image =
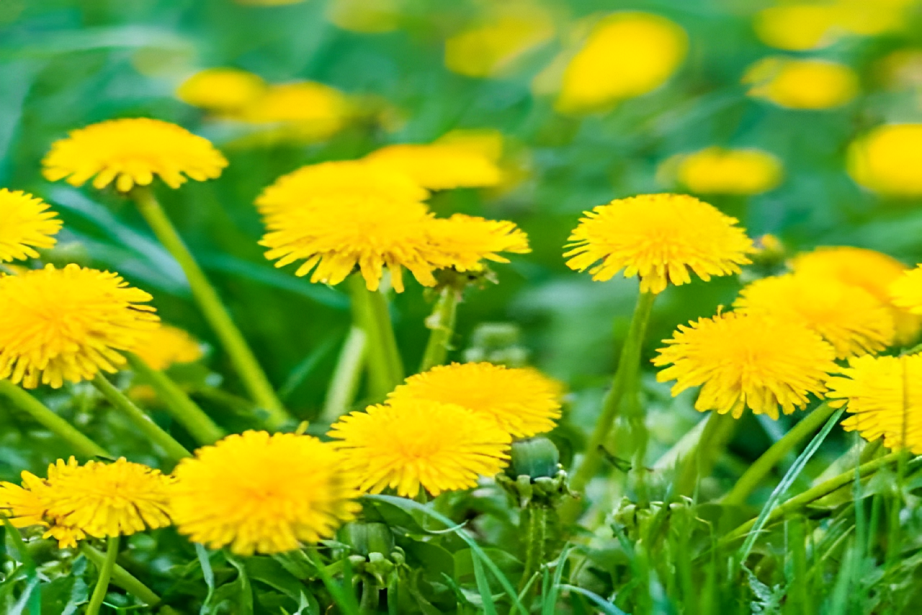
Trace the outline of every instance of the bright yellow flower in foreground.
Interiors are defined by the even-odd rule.
[[[504,252],[522,254],[530,252],[527,235],[512,222],[492,220],[460,214],[456,214],[446,219],[434,219],[429,222],[427,232],[434,254],[429,258],[441,268],[453,268],[460,272],[482,270],[482,260],[505,263],[510,261],[497,253]]]
[[[158,321],[153,308],[144,304],[153,298],[145,292],[131,287],[116,274],[70,265],[58,270],[50,264],[41,270],[32,270],[20,275],[0,277],[0,378],[6,378],[27,388],[35,388],[40,382],[59,389],[65,381],[76,382],[93,379],[99,371],[113,372],[126,361],[119,351],[135,351],[148,340]]]
[[[56,242],[54,235],[62,228],[62,223],[55,213],[41,199],[20,191],[13,191],[3,188],[0,192],[0,262],[38,258],[39,254],[34,248],[53,248]]]
[[[494,476],[507,464],[511,436],[492,420],[460,406],[415,399],[409,399],[387,405],[370,406],[363,412],[353,412],[343,417],[330,428],[329,436],[337,440],[347,459],[347,467],[361,477],[361,489],[376,494],[387,488],[395,489],[400,496],[415,498],[421,487],[435,497],[443,491],[466,489],[476,486],[478,476]]]
[[[170,501],[171,513],[179,532],[194,541],[214,548],[229,546],[232,552],[243,555],[279,553],[296,549],[303,543],[314,543],[322,539],[331,538],[342,522],[351,520],[360,507],[353,499],[358,495],[354,479],[342,470],[342,456],[333,446],[310,436],[287,433],[270,434],[260,431],[248,431],[242,434],[231,435],[215,444],[197,450],[194,458],[183,459],[174,471],[175,483],[171,486]]]
[[[847,284],[833,278],[817,277],[800,274],[787,274],[758,280],[744,287],[734,305],[738,311],[769,314],[781,319],[802,324],[819,334],[836,349],[837,358],[843,358],[883,350],[893,342],[895,333],[894,322],[889,307],[863,288]]]
[[[848,172],[858,184],[878,193],[900,197],[922,196],[922,123],[914,124],[892,124],[880,126],[854,141],[849,149],[848,162]]]
[[[757,149],[726,149],[718,147],[710,147],[699,151],[678,156],[666,161],[666,166],[675,165],[675,176],[679,183],[691,192],[699,194],[717,194],[750,195],[759,194],[773,189],[781,182],[783,171],[780,160],[768,153]]]
[[[866,356],[850,359],[848,368],[841,368],[840,374],[830,378],[828,382],[830,403],[834,407],[845,406],[852,416],[841,423],[847,431],[857,431],[870,442],[882,437],[886,448],[908,448],[915,454],[922,454],[922,354],[901,357],[883,356],[878,357]]]
[[[72,456],[67,463],[60,459],[49,467],[47,479],[43,480],[27,472],[22,472],[23,488],[6,482],[0,485],[0,509],[5,509],[16,527],[41,526],[48,528],[45,537],[57,538],[61,547],[75,547],[77,541],[89,536],[100,538],[126,535],[167,526],[171,523],[167,503],[168,479],[157,470],[121,458],[112,463],[90,461],[80,467]]]
[[[585,42],[564,68],[556,109],[565,113],[581,113],[599,110],[620,100],[639,96],[657,89],[670,78],[684,60],[688,45],[687,34],[680,26],[662,16],[638,12],[620,12],[609,15],[596,23]]]
[[[183,330],[175,327],[163,325],[154,331],[147,342],[135,350],[135,354],[144,361],[147,365],[156,370],[164,370],[177,363],[191,363],[201,358],[204,354],[200,345],[190,334]]]
[[[280,124],[278,131],[273,135],[280,138],[310,141],[327,139],[346,125],[353,108],[346,95],[335,88],[316,82],[305,81],[269,86],[262,95],[243,108],[234,117],[242,121],[255,124]]]
[[[712,410],[739,418],[747,406],[756,414],[766,414],[777,420],[780,408],[787,415],[805,407],[811,394],[820,395],[825,392],[824,382],[827,374],[836,370],[834,349],[818,335],[799,323],[757,314],[748,315],[730,312],[708,319],[702,318],[678,329],[653,361],[654,365],[665,368],[656,375],[659,382],[677,380],[672,389],[673,396],[696,385],[702,387],[694,407],[700,411]]]
[[[69,137],[55,142],[42,162],[44,176],[51,181],[65,180],[76,187],[93,178],[93,188],[102,189],[114,181],[117,191],[126,192],[136,186],[147,186],[157,176],[173,189],[177,188],[189,178],[199,181],[217,178],[228,163],[221,153],[205,138],[195,135],[177,125],[155,119],[138,118],[106,121],[69,132]]]
[[[763,59],[750,66],[743,78],[743,83],[752,84],[748,92],[749,96],[764,99],[782,107],[797,109],[826,109],[841,106],[853,99],[858,93],[858,78],[855,72],[846,65],[823,60],[773,57]]]
[[[445,144],[434,143],[429,145],[415,144],[402,144],[383,147],[366,156],[365,160],[386,170],[408,176],[421,185],[432,190],[439,190],[470,187],[487,187],[497,185],[501,179],[501,172],[494,160],[468,147]]]
[[[243,70],[231,68],[210,68],[199,72],[186,79],[177,89],[176,94],[179,99],[190,105],[218,112],[234,111],[243,107],[260,97],[266,89],[266,84],[259,76]]]
[[[526,438],[552,430],[560,414],[562,390],[559,384],[532,368],[510,368],[486,362],[437,366],[426,372],[412,376],[390,394],[388,400],[395,405],[408,400],[421,400],[461,406],[480,416],[494,420],[501,428],[517,438]]]
[[[659,293],[666,289],[667,283],[679,285],[691,282],[690,270],[706,282],[710,277],[739,273],[740,265],[750,263],[747,254],[755,251],[752,242],[736,224],[737,220],[723,214],[712,206],[688,195],[652,194],[616,200],[587,212],[569,238],[568,250],[564,255],[570,268],[580,271],[589,270],[595,281],[607,281],[623,270],[625,278],[640,275],[640,287],[643,292]]]

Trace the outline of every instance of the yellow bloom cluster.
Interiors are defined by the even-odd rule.
[[[822,60],[770,57],[758,61],[747,70],[743,78],[743,83],[752,84],[748,92],[749,96],[763,99],[782,107],[794,109],[826,109],[840,106],[852,100],[858,94],[858,78],[852,69],[845,65]]]
[[[55,236],[62,225],[55,212],[49,210],[49,206],[40,199],[21,191],[13,191],[3,188],[0,192],[0,263],[40,257],[35,248],[52,248],[56,243]]]

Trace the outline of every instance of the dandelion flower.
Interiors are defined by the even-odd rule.
[[[788,274],[780,276],[764,278],[751,283],[742,290],[734,305],[739,311],[771,314],[781,319],[799,322],[819,334],[836,349],[837,358],[842,358],[883,350],[893,342],[895,331],[892,315],[887,305],[862,288],[829,278],[808,276],[803,274]]]
[[[148,338],[159,322],[153,308],[144,304],[152,299],[146,292],[131,287],[116,274],[84,268],[71,264],[60,270],[49,264],[44,269],[29,271],[20,275],[0,277],[0,378],[6,378],[27,388],[35,388],[40,382],[59,389],[65,381],[76,382],[93,379],[100,370],[112,373],[126,361],[120,351],[136,351]]]
[[[203,355],[202,348],[198,342],[184,330],[170,326],[162,325],[154,331],[147,342],[135,350],[135,354],[153,369],[160,371],[164,370],[177,363],[189,363],[199,360]]]
[[[345,126],[352,111],[351,103],[345,94],[335,88],[316,82],[305,81],[268,86],[262,95],[240,110],[233,118],[248,123],[260,125],[279,125],[277,131],[268,133],[274,137],[311,142],[327,139]]]
[[[49,210],[49,206],[40,199],[21,191],[11,191],[0,188],[0,262],[38,258],[39,254],[34,248],[52,248],[56,242],[54,235],[61,229],[62,224],[55,213]]]
[[[50,182],[64,179],[73,186],[80,186],[92,178],[93,188],[103,189],[115,180],[116,190],[128,193],[135,185],[146,186],[157,176],[173,189],[177,188],[189,178],[200,181],[217,178],[228,163],[221,153],[205,138],[195,135],[174,124],[154,119],[138,118],[106,121],[70,132],[68,137],[54,143],[43,161],[44,175]]]
[[[171,513],[178,530],[193,541],[214,548],[229,546],[232,552],[243,555],[279,553],[296,549],[303,543],[313,543],[332,536],[340,524],[351,519],[360,508],[354,498],[357,494],[353,479],[341,470],[342,458],[332,445],[304,435],[249,431],[233,435],[196,451],[195,457],[183,459],[174,471],[175,482],[172,486],[170,497]]]
[[[432,190],[437,190],[494,186],[500,183],[502,175],[494,160],[468,147],[442,143],[426,144],[402,144],[383,147],[366,156],[365,160],[388,171],[407,175],[420,185]]]
[[[852,100],[858,93],[858,78],[854,71],[846,65],[822,60],[771,57],[758,61],[749,68],[743,78],[743,82],[751,85],[747,95],[769,101],[779,106],[794,109],[826,109],[840,106]]]
[[[505,137],[501,131],[491,128],[484,128],[480,129],[457,129],[447,132],[433,143],[467,149],[485,157],[494,162],[499,162],[502,157],[505,146]]]
[[[675,178],[692,193],[703,194],[753,195],[768,191],[776,187],[782,180],[782,164],[776,157],[766,152],[756,149],[726,149],[718,147],[710,147],[693,153],[681,155],[667,161],[666,166],[674,166]]]
[[[333,425],[329,434],[344,452],[348,468],[362,478],[361,489],[376,494],[387,488],[394,488],[401,497],[416,497],[421,487],[435,497],[443,491],[466,489],[476,486],[478,476],[494,476],[507,464],[511,436],[492,420],[460,406],[415,399],[409,399],[387,405],[371,406],[363,412],[352,412]]]
[[[922,175],[919,171],[922,166],[922,123],[914,124],[893,124],[880,126],[852,142],[848,152],[848,172],[857,183],[875,192],[885,195],[897,197],[909,197],[922,195]]]
[[[739,273],[740,265],[750,263],[747,254],[755,251],[752,242],[736,224],[737,220],[723,214],[712,206],[688,195],[652,194],[616,200],[587,212],[569,238],[568,250],[564,255],[570,268],[579,271],[589,270],[594,280],[603,281],[610,279],[623,269],[625,277],[639,276],[642,292],[661,293],[668,283],[679,285],[691,282],[690,270],[706,282],[710,277]]]
[[[757,314],[744,314],[729,312],[708,319],[702,318],[678,329],[653,361],[654,365],[665,368],[656,375],[659,382],[677,380],[671,391],[674,396],[691,387],[702,386],[694,408],[700,411],[712,410],[739,418],[747,406],[756,414],[766,414],[777,420],[780,408],[787,415],[805,407],[811,394],[819,395],[825,392],[824,382],[827,374],[836,370],[834,349],[817,334],[799,323]]]
[[[827,47],[848,35],[866,36],[875,35],[899,28],[906,20],[904,13],[909,3],[904,0],[880,0],[870,3],[863,0],[839,0],[834,2],[824,3],[787,4],[766,8],[757,14],[754,25],[758,37],[767,44],[777,48],[794,51],[803,51]]]
[[[262,95],[266,88],[266,84],[258,75],[242,70],[231,68],[210,68],[198,72],[188,78],[178,87],[176,94],[179,99],[190,105],[211,111],[220,112],[234,111],[247,105]]]
[[[922,355],[916,354],[902,357],[883,356],[875,357],[869,355],[850,359],[848,367],[841,368],[840,373],[828,379],[830,405],[834,407],[846,406],[847,411],[852,415],[841,424],[847,431],[857,431],[870,442],[883,437],[883,444],[888,448],[908,448],[915,454],[922,454]]]
[[[915,269],[905,271],[901,276],[891,283],[889,290],[890,296],[894,304],[898,307],[905,310],[914,315],[922,315],[922,265],[918,265]]]
[[[504,252],[522,254],[530,252],[527,235],[512,222],[491,220],[460,214],[456,214],[446,219],[434,219],[430,221],[427,232],[435,254],[429,258],[442,268],[451,267],[459,271],[476,271],[481,269],[483,260],[505,263],[510,261],[497,253]]]
[[[458,405],[473,411],[476,415],[493,420],[505,431],[518,438],[526,438],[552,430],[560,415],[561,401],[561,390],[560,385],[532,368],[510,368],[486,362],[437,366],[426,372],[412,376],[390,394],[388,400],[395,405],[405,401],[416,400]]]

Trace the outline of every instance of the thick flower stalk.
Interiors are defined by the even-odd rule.
[[[0,192],[0,263],[31,258],[38,258],[39,254],[35,249],[48,249],[54,247],[56,240],[54,236],[60,231],[62,224],[56,213],[50,210],[48,205],[38,198],[21,191],[10,191],[4,188]]]

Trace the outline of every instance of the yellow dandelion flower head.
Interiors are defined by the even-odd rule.
[[[504,263],[509,261],[498,253],[503,252],[522,254],[530,252],[527,235],[512,222],[492,220],[460,214],[455,214],[446,219],[432,219],[427,230],[435,254],[430,257],[434,263],[443,268],[451,267],[459,271],[476,271],[482,269],[482,261],[486,260]]]
[[[888,448],[908,448],[915,454],[922,453],[922,370],[922,355],[916,354],[902,357],[882,356],[876,357],[868,355],[850,359],[849,365],[828,380],[830,404],[837,408],[845,405],[851,416],[841,424],[847,431],[857,431],[865,438],[870,441],[883,437],[883,444]]]
[[[336,88],[316,82],[305,81],[268,86],[262,95],[240,110],[233,118],[253,124],[283,124],[280,130],[279,136],[308,141],[326,139],[343,128],[352,112],[352,105],[348,97]]]
[[[366,156],[365,160],[386,170],[407,175],[420,185],[432,190],[439,190],[459,188],[490,187],[500,183],[502,176],[501,171],[494,161],[487,156],[469,147],[443,143],[424,144],[402,144],[386,146],[377,150]]]
[[[677,380],[671,392],[675,395],[691,387],[702,386],[694,408],[700,411],[712,410],[739,418],[747,407],[757,414],[766,414],[777,420],[780,407],[786,415],[807,405],[810,394],[820,395],[826,391],[824,384],[826,374],[836,369],[834,349],[817,334],[801,324],[760,314],[744,314],[729,312],[708,319],[702,318],[678,329],[653,361],[654,365],[665,368],[656,375],[660,382]]]
[[[196,361],[203,356],[202,346],[190,334],[183,330],[172,326],[162,325],[152,333],[146,343],[135,349],[135,354],[144,361],[147,365],[156,370],[165,370],[174,364],[189,363]]]
[[[603,109],[620,100],[639,96],[657,89],[669,79],[682,63],[687,53],[688,39],[686,32],[675,23],[659,15],[637,12],[618,12],[604,18],[595,24],[582,46],[564,67],[559,94],[554,106],[563,113],[583,113]]]
[[[187,104],[216,112],[234,111],[248,105],[262,95],[267,86],[262,78],[250,72],[233,68],[208,68],[195,73],[182,82],[176,91],[177,97]]]
[[[642,292],[662,293],[668,283],[679,285],[691,282],[690,270],[706,282],[710,277],[739,273],[740,265],[752,262],[746,255],[754,251],[753,243],[736,223],[736,219],[726,216],[714,207],[691,196],[671,194],[651,194],[616,200],[587,212],[569,238],[568,250],[564,255],[570,268],[579,271],[589,270],[595,281],[607,281],[623,270],[625,278],[639,275]]]
[[[327,16],[331,23],[344,30],[363,33],[380,33],[394,31],[399,27],[405,0],[376,0],[373,4],[363,0],[332,0],[328,5]]]
[[[62,223],[44,201],[22,191],[13,191],[3,188],[0,192],[0,262],[40,257],[35,248],[52,248],[56,242],[54,235],[62,228]]]
[[[432,217],[424,203],[387,197],[383,195],[362,197],[346,194],[315,198],[310,205],[287,210],[266,219],[267,232],[259,244],[269,249],[264,255],[270,260],[277,260],[276,268],[301,260],[305,261],[294,274],[302,277],[313,271],[310,281],[335,285],[342,282],[357,266],[369,290],[377,290],[385,268],[391,273],[391,282],[398,293],[404,291],[402,271],[407,268],[421,284],[428,286],[436,284],[431,272],[435,268],[431,261],[432,248],[425,235]]]
[[[699,194],[716,194],[749,195],[759,194],[777,187],[781,181],[783,173],[782,164],[775,156],[758,149],[726,149],[718,147],[710,147],[693,153],[681,155],[674,161],[676,179],[691,192]]]
[[[372,198],[383,196],[400,200],[423,201],[429,197],[429,191],[404,174],[392,172],[359,160],[325,162],[304,166],[279,178],[262,192],[256,200],[256,208],[266,217],[286,209],[305,206],[319,197],[350,195],[358,198],[365,196]]]
[[[55,142],[42,162],[44,176],[50,181],[65,180],[72,185],[80,186],[92,178],[92,186],[97,189],[104,188],[114,181],[116,189],[121,192],[129,192],[135,185],[142,186],[150,185],[156,175],[171,188],[177,188],[189,178],[200,181],[217,178],[228,163],[221,153],[206,139],[168,122],[145,118],[110,120],[72,131],[67,138]]]
[[[918,173],[922,165],[922,123],[914,124],[893,124],[880,126],[854,141],[849,148],[848,157],[848,172],[857,183],[875,192],[896,197],[909,197],[922,195],[922,173]]]
[[[889,287],[889,292],[894,305],[914,315],[922,315],[922,264],[913,269],[905,271],[897,279],[893,281]]]
[[[29,472],[21,472],[22,486],[13,483],[5,482],[0,483],[0,512],[7,518],[14,527],[23,528],[34,526],[48,527],[46,498],[41,496],[48,487],[43,480]]]
[[[834,279],[797,274],[787,274],[779,276],[763,278],[748,285],[742,290],[734,305],[739,311],[771,314],[782,319],[799,322],[819,334],[834,347],[838,358],[842,358],[883,350],[893,342],[895,331],[894,322],[889,307],[861,287],[846,284]]]
[[[467,489],[476,486],[478,476],[494,476],[507,465],[511,436],[494,421],[460,406],[417,399],[407,399],[390,404],[370,406],[363,412],[353,412],[343,417],[330,428],[329,436],[337,440],[336,444],[345,454],[347,467],[361,477],[361,490],[376,494],[387,488],[395,489],[400,496],[415,497],[421,488],[436,496],[444,491]]]
[[[135,351],[147,340],[159,321],[152,307],[144,304],[152,299],[146,292],[131,287],[116,274],[84,268],[71,264],[60,270],[49,264],[44,269],[29,271],[20,275],[0,277],[0,376],[28,388],[35,388],[40,382],[59,389],[65,381],[76,382],[92,379],[100,371],[113,372],[126,362],[120,351]]]
[[[846,65],[823,60],[771,57],[760,60],[748,68],[743,78],[743,82],[751,85],[747,95],[766,100],[782,107],[794,109],[826,109],[841,106],[852,100],[858,93],[858,78],[855,72]]]
[[[398,386],[389,396],[389,401],[395,405],[410,400],[418,400],[457,405],[473,411],[476,415],[491,419],[514,437],[525,438],[552,430],[560,416],[562,390],[560,384],[531,368],[511,368],[486,362],[478,362],[434,367],[428,371],[408,378],[405,384]]]
[[[196,542],[215,548],[227,546],[236,554],[277,553],[298,549],[303,542],[312,543],[331,537],[342,522],[352,519],[360,507],[353,499],[358,495],[354,479],[342,469],[341,454],[330,444],[310,436],[285,433],[271,434],[261,431],[249,431],[231,436],[196,451],[195,457],[182,460],[174,471],[175,482],[171,487],[170,499],[171,513],[179,532]]]

